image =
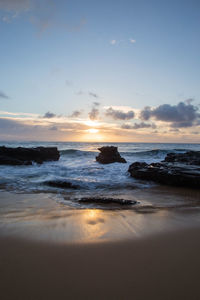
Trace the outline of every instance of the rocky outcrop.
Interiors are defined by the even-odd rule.
[[[78,187],[74,185],[70,182],[62,180],[52,180],[50,181],[45,181],[44,184],[49,186],[52,187],[65,189],[67,188],[71,188],[75,189]]]
[[[11,148],[3,146],[1,147],[0,148],[0,165],[32,165],[32,162],[37,162],[35,163],[42,164],[43,162],[50,161],[55,161],[59,160],[60,155],[59,152],[56,147],[45,147],[27,148],[21,147],[15,148]]]
[[[200,151],[189,151],[185,153],[171,153],[167,154],[166,158],[165,158],[164,162],[170,162],[174,163],[177,162],[192,165],[196,165],[200,166]]]
[[[116,162],[122,163],[126,163],[126,160],[120,156],[119,152],[118,151],[117,147],[111,146],[105,146],[97,149],[101,152],[100,153],[96,158],[96,160],[100,163],[104,164],[108,164]]]
[[[115,198],[108,198],[100,197],[102,198],[90,197],[86,197],[79,199],[79,203],[90,204],[103,204],[107,205],[112,204],[123,205],[127,206],[128,205],[132,205],[137,203],[137,201],[131,200],[127,200]]]
[[[159,163],[154,163],[148,164],[144,162],[136,162],[130,165],[128,171],[133,178],[139,179],[158,182],[158,183],[175,186],[180,186],[185,187],[196,188],[200,189],[200,157],[200,152],[191,151],[183,154],[177,154],[171,153],[166,156],[165,160]]]

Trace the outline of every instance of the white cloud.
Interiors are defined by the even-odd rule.
[[[112,45],[114,45],[118,42],[114,39],[110,41],[111,46]]]
[[[127,39],[118,40],[114,39],[112,40],[110,40],[110,44],[113,45],[124,43],[128,42],[127,41]],[[128,39],[128,41],[132,44],[136,43],[136,40],[132,38]]]
[[[134,44],[132,43],[136,43],[136,40],[131,38],[129,39],[130,43]]]
[[[0,117],[1,115],[5,117],[11,117],[9,116],[16,117],[20,117],[18,118],[22,117],[33,118],[38,118],[39,116],[39,114],[28,113],[18,112],[14,112],[0,111]]]

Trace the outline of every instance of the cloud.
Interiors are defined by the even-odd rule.
[[[52,119],[50,118],[55,118],[56,116],[56,114],[52,113],[48,111],[48,113],[47,111],[43,117],[43,118]]]
[[[79,32],[87,23],[87,22],[86,18],[81,18],[79,23],[76,25],[65,25],[68,31],[73,32]]]
[[[6,94],[1,91],[0,92],[0,98],[5,99],[10,99]]]
[[[74,94],[81,96],[85,94],[84,93],[82,90],[79,90],[79,91]]]
[[[33,13],[32,14],[29,18],[29,22],[36,26],[40,35],[46,31],[48,29],[56,26],[56,22],[57,6],[55,2],[47,0],[42,0],[44,1],[36,1],[34,7]]]
[[[96,98],[100,98],[99,97],[96,93],[90,92],[88,92],[89,96]]]
[[[80,116],[82,112],[80,110],[76,110],[74,111],[73,111],[70,117],[75,118]]]
[[[65,12],[62,1],[42,0],[0,0],[0,10],[6,13],[2,18],[3,22],[9,23],[21,14],[26,12],[26,21],[34,25],[38,30],[39,35],[43,34],[47,29],[52,28],[57,28],[62,29],[69,32],[77,32],[81,30],[85,26],[86,22],[87,22],[85,18],[81,18],[78,22],[74,23],[72,22],[62,21],[58,13],[59,9]]]
[[[88,114],[90,119],[92,120],[96,120],[98,118],[99,114],[99,110],[97,108],[93,107],[92,109]]]
[[[128,124],[124,124],[120,127],[123,129],[137,129],[135,130],[145,128],[150,128],[155,129],[156,127],[156,125],[154,123],[152,124],[142,122],[140,123],[135,123],[132,125]]]
[[[36,0],[0,0],[0,10],[4,11],[7,15],[3,16],[2,21],[9,23],[16,18],[20,16],[20,14],[25,13],[26,13],[26,21],[34,25],[38,28],[38,33],[43,33],[46,29],[55,25],[55,18],[56,6],[54,2],[49,0],[42,0],[44,1]]]
[[[114,45],[118,42],[114,39],[110,41],[111,46],[112,45]]]
[[[12,18],[13,17],[7,16],[3,16],[2,19],[2,21],[6,23],[10,23]]]
[[[100,106],[100,102],[93,102],[93,105],[96,106]]]
[[[100,106],[100,103],[98,102],[93,102],[93,106],[92,110],[88,113],[88,115],[90,119],[90,120],[94,120],[98,119],[99,114],[99,110],[100,109],[96,108]]]
[[[87,95],[87,94],[91,97],[96,99],[100,98],[98,94],[90,91],[88,92],[86,92],[80,89],[79,91],[74,94],[81,96],[83,95]]]
[[[168,131],[173,132],[178,132],[181,131],[177,128],[172,128]]]
[[[132,43],[136,43],[136,40],[131,38],[129,39],[130,43],[134,44]]]
[[[56,1],[45,0],[36,2],[34,9],[33,14],[29,19],[29,23],[30,22],[38,28],[38,31],[40,35],[50,28],[57,28],[62,29],[69,32],[78,32],[84,27],[87,22],[85,18],[81,18],[78,22],[79,23],[74,23],[70,24],[70,23],[66,21],[62,21],[58,15],[58,10],[62,10],[65,11],[65,10],[62,6],[61,1]],[[60,6],[59,8],[57,7]]]
[[[3,140],[17,140],[21,139],[22,140],[42,140],[42,141],[46,140],[59,141],[68,139],[72,140],[74,139],[76,140],[91,127],[85,124],[80,122],[64,121],[62,123],[55,121],[51,120],[51,121],[44,120],[41,118],[37,118],[29,120],[23,118],[19,119],[7,118],[0,117],[0,138]]]
[[[65,82],[66,86],[70,86],[69,87],[73,85],[73,83],[69,80],[65,80]]]
[[[126,42],[128,41],[132,44],[136,43],[136,40],[132,38],[127,39],[129,40],[125,39],[119,40],[114,39],[110,40],[110,44],[113,45],[124,43],[128,43]]]
[[[9,12],[21,12],[28,11],[31,7],[31,1],[29,0],[0,0],[0,10],[3,10]]]
[[[135,115],[133,110],[132,112],[131,110],[127,112],[124,112],[120,110],[116,110],[111,107],[109,107],[106,111],[105,115],[111,117],[116,120],[128,120],[133,119]]]
[[[0,115],[2,115],[6,117],[10,117],[19,118],[23,117],[25,119],[35,119],[39,117],[39,115],[38,114],[28,113],[18,112],[14,112],[0,111]]]
[[[172,128],[183,128],[195,126],[196,124],[195,125],[193,121],[184,121],[186,122],[182,121],[184,122],[175,122],[170,125]]]
[[[187,100],[186,98],[185,103],[190,104],[195,100],[191,98],[188,99]]]
[[[53,126],[49,128],[49,130],[56,131],[59,129],[55,126]]]
[[[64,117],[48,118],[44,118],[38,115],[25,113],[16,113],[0,112],[3,116],[0,119],[0,140],[25,140],[48,141],[85,141],[93,137],[87,132],[91,127],[93,122],[89,121],[86,119],[77,119],[77,120]],[[118,122],[109,123],[98,120],[97,124],[99,132],[106,142],[117,141],[132,142],[136,141],[141,142],[181,142],[186,139],[187,142],[199,142],[199,136],[198,129],[194,128],[192,133],[190,129],[186,129],[185,133],[181,130],[174,128],[169,129],[165,125],[166,131],[159,131],[156,137],[156,131],[152,128],[156,125],[151,122],[142,122],[138,123],[126,122],[120,129]],[[91,114],[93,113],[92,118],[97,118],[98,115],[94,116],[94,112],[98,114],[99,113],[98,108],[93,103]],[[98,138],[98,135],[93,135],[94,139]],[[140,130],[140,128],[148,128],[145,130]],[[194,131],[198,134],[193,134]],[[93,111],[95,108],[97,111]]]
[[[10,119],[4,118],[0,118],[0,128],[4,130],[7,129],[11,129],[13,130],[17,128],[22,128],[23,126],[20,122]]]
[[[146,107],[142,110],[140,114],[140,118],[143,120],[148,120],[152,118],[156,120],[165,122],[169,122],[171,127],[190,127],[195,125],[200,119],[200,115],[198,111],[198,107],[197,107],[193,105],[192,106],[191,101],[188,103],[181,102],[176,105],[164,104],[157,107],[156,108]]]

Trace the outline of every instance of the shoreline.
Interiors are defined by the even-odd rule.
[[[199,234],[200,228],[194,228],[153,235],[141,239],[118,242],[81,244],[57,244],[44,242],[29,241],[17,238],[0,238],[0,264],[1,268],[0,287],[2,299],[27,299],[31,300],[40,299],[151,299],[197,299],[200,291],[199,281],[200,271],[200,262],[199,258],[200,246]]]
[[[39,193],[35,194],[17,194],[9,192],[0,192],[0,235],[2,236],[25,238],[29,240],[52,242],[56,244],[69,243],[97,243],[132,240],[170,231],[194,227],[200,227],[200,207],[197,201],[195,192],[193,202],[191,191],[186,192],[185,201],[178,197],[172,206],[171,201],[171,197],[168,192],[166,200],[162,200],[161,196],[164,190],[162,188],[154,191],[150,204],[144,199],[145,193],[141,194],[138,190],[138,196],[135,190],[136,200],[143,201],[143,204],[133,205],[133,207],[128,209],[117,209],[110,205],[110,209],[100,208],[76,208],[72,206],[66,201],[60,201],[52,194]],[[189,197],[191,201],[186,201]],[[164,202],[165,206],[160,205]],[[145,194],[148,195],[148,189]]]
[[[118,299],[155,300],[198,299],[200,291],[199,281],[200,271],[200,261],[199,257],[200,249],[200,207],[172,209],[160,209],[153,211],[149,208],[142,211],[127,210],[83,209],[77,209],[56,201],[53,194],[16,194],[8,192],[0,192],[0,292],[3,300],[14,300],[97,299]],[[171,202],[171,197],[169,193],[165,201],[160,197],[165,189],[160,187],[151,202],[157,205],[163,201]],[[195,191],[187,191],[184,200],[198,198]],[[178,204],[185,203],[179,196],[176,200]],[[173,190],[173,195],[179,194],[178,190]],[[142,200],[143,195],[139,193]]]

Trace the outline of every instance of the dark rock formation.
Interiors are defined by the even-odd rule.
[[[200,165],[199,161],[200,157],[200,152],[191,151],[183,154],[176,154],[172,153],[168,154],[163,162],[157,163],[153,163],[149,164],[142,162],[136,162],[130,165],[128,171],[132,177],[139,179],[153,181],[163,184],[175,186],[189,187],[194,188],[200,188]]]
[[[50,161],[59,160],[60,155],[59,152],[56,147],[46,147],[26,148],[21,147],[15,148],[10,148],[3,146],[1,147],[0,148],[0,165],[32,165],[32,162],[37,162],[35,163],[41,164],[46,161]]]
[[[92,204],[103,204],[107,205],[109,204],[126,205],[132,205],[137,203],[137,201],[127,200],[115,198],[107,198],[101,197],[103,198],[89,197],[85,197],[80,199],[79,198],[79,203]]]
[[[100,153],[96,158],[96,159],[99,163],[106,164],[117,162],[122,163],[126,163],[126,160],[120,156],[119,151],[118,153],[117,147],[111,146],[105,146],[97,149],[101,152]]]
[[[170,153],[166,156],[164,161],[167,162],[173,162],[171,163],[177,162],[192,165],[196,165],[200,166],[200,151],[189,151],[185,153]]]
[[[51,180],[53,181],[48,181],[44,182],[44,184],[50,186],[50,187],[63,188],[63,189],[67,188],[71,188],[75,189],[78,187],[74,185],[70,182],[59,180]]]

